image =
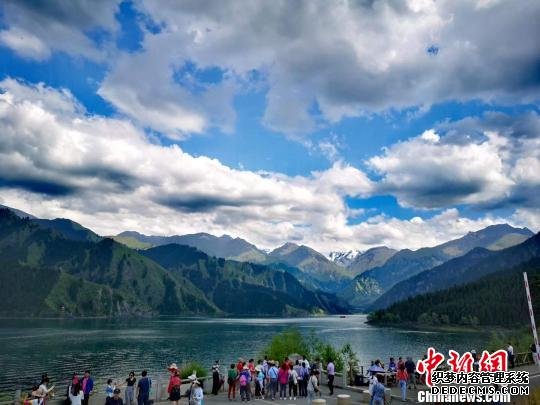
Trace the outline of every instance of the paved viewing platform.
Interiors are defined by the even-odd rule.
[[[343,378],[336,378],[336,385],[334,389],[334,395],[330,396],[324,377],[321,386],[321,395],[315,398],[325,400],[327,405],[345,405],[368,404],[370,399],[367,386],[344,386],[340,383]],[[211,377],[200,378],[203,383],[205,394],[203,404],[222,405],[229,405],[235,402],[242,402],[237,388],[236,401],[228,401],[226,382],[217,396],[210,393],[212,384]],[[168,382],[167,378],[153,378],[153,385],[151,399],[154,404],[171,404],[167,399],[166,390]],[[536,398],[540,399],[540,367],[531,364],[518,367],[514,370],[528,371],[530,376],[530,386],[531,394],[536,391]],[[297,397],[296,400],[272,400],[268,398],[262,399],[252,399],[250,403],[257,404],[274,405],[279,404],[288,405],[307,404],[307,398]],[[89,405],[105,405],[105,395],[98,386],[96,391],[90,398]],[[399,386],[393,385],[387,389],[393,403],[401,402],[401,394]],[[417,389],[407,389],[407,402],[416,403],[418,390],[426,390],[426,386],[420,384]],[[48,405],[62,405],[65,398],[58,394],[57,397],[48,401]],[[527,398],[522,398],[512,403],[523,404],[535,403],[533,398],[531,403]],[[187,391],[189,385],[187,381],[182,386],[182,394]],[[181,405],[187,405],[188,399],[182,396]],[[337,398],[341,395],[348,395],[349,398],[340,400]],[[6,405],[14,402],[2,402],[1,405]]]

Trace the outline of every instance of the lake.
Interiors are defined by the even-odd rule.
[[[86,368],[91,370],[97,382],[101,383],[109,377],[126,377],[130,370],[140,371],[145,367],[151,375],[163,374],[167,365],[173,361],[179,364],[194,360],[209,366],[218,358],[222,364],[228,364],[241,356],[258,358],[262,350],[275,333],[295,327],[307,335],[312,331],[320,338],[337,346],[349,342],[363,363],[379,357],[386,363],[389,357],[412,355],[416,361],[430,345],[445,352],[450,348],[462,351],[481,348],[488,338],[487,334],[460,332],[433,332],[377,327],[366,324],[366,315],[354,315],[343,318],[336,316],[309,318],[257,318],[253,319],[203,318],[104,319],[4,319],[0,321],[0,392],[11,394],[16,388],[27,387],[46,372],[61,388],[74,371],[82,372]]]

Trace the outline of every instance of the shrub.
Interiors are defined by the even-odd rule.
[[[284,331],[280,335],[275,335],[270,343],[264,351],[263,355],[265,355],[269,358],[281,362],[283,359],[291,354],[296,353],[305,356],[309,358],[311,354],[308,343],[298,330]]]
[[[198,378],[203,377],[207,377],[208,373],[207,369],[203,367],[200,363],[195,362],[191,362],[186,364],[181,367],[181,379],[185,379],[189,376],[195,371]]]

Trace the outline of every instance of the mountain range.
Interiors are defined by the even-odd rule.
[[[6,303],[0,311],[3,316],[23,315],[30,316],[61,315],[88,316],[204,314],[209,315],[227,314],[288,315],[347,312],[348,308],[334,296],[307,289],[287,272],[264,266],[213,258],[195,249],[174,245],[167,245],[180,252],[181,262],[174,264],[167,262],[167,269],[152,259],[109,238],[100,238],[96,242],[82,236],[85,230],[64,221],[38,221],[34,218],[20,217],[8,209],[0,209],[0,282],[5,286],[11,286],[5,292]],[[242,297],[252,296],[258,292],[266,304],[247,306],[242,303]],[[239,305],[224,305],[223,295],[235,291]],[[154,248],[143,252],[149,255],[156,255]],[[213,279],[214,291],[207,288]]]
[[[245,262],[264,264],[285,270],[302,281],[306,286],[330,292],[334,292],[342,288],[352,278],[349,272],[320,253],[309,247],[292,243],[287,243],[267,253],[241,238],[234,238],[228,235],[218,237],[205,233],[201,233],[185,235],[163,236],[150,236],[131,231],[126,231],[112,237],[117,241],[136,249],[143,249],[170,244],[178,244],[194,247],[210,256]]]
[[[452,301],[446,291],[456,289],[461,301],[468,301],[460,294],[480,279],[494,277],[494,285],[501,286],[501,280],[516,269],[526,267],[534,271],[540,256],[539,237],[526,228],[515,228],[505,224],[494,225],[433,247],[398,251],[382,246],[363,251],[332,252],[328,257],[307,246],[288,242],[271,251],[265,251],[245,240],[226,235],[216,236],[205,233],[168,236],[153,236],[131,231],[123,232],[113,237],[103,237],[69,219],[40,219],[19,210],[0,206],[0,283],[11,286],[6,293],[6,305],[0,311],[0,315],[42,316],[47,315],[92,316],[201,314],[208,315],[300,315],[348,312],[352,309],[375,311],[372,320],[416,319],[417,314],[413,306],[403,313],[395,309],[404,302],[419,302],[419,309],[437,297],[446,299],[439,304],[440,315],[423,314],[421,319],[460,320],[462,311],[448,309],[444,314],[445,303],[452,307]]]
[[[370,309],[378,309],[385,308],[396,302],[418,295],[446,289],[475,281],[487,275],[519,266],[536,258],[540,258],[540,233],[517,245],[497,251],[490,250],[480,247],[476,247],[464,255],[448,261],[440,265],[416,275],[398,283],[375,301]]]
[[[375,311],[369,314],[368,323],[396,326],[405,324],[409,326],[441,325],[448,325],[497,326],[505,328],[519,328],[529,323],[529,314],[524,285],[523,272],[527,272],[534,313],[540,313],[540,257],[534,257],[515,266],[505,268],[481,277],[474,281],[444,289],[410,297],[403,301],[397,302],[384,309]],[[485,259],[484,269],[488,269],[488,262],[496,265],[498,259],[497,255]],[[537,237],[535,243],[539,242]]]
[[[383,294],[398,283],[426,270],[436,267],[451,259],[461,256],[478,247],[493,250],[501,249],[524,241],[534,235],[529,229],[514,228],[506,224],[489,226],[477,232],[471,232],[460,238],[432,247],[419,249],[414,251],[407,249],[402,250],[394,254],[382,265],[366,271],[355,277],[339,294],[352,305],[357,308],[365,309]]]

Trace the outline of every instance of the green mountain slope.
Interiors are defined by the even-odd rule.
[[[304,245],[299,246],[293,243],[287,243],[282,246],[272,251],[268,256],[266,263],[282,263],[297,268],[309,278],[316,280],[324,290],[332,292],[340,289],[350,281],[351,277],[347,269],[336,264],[320,253]]]
[[[487,248],[494,246],[501,247],[517,241],[522,242],[534,234],[528,229],[514,228],[506,224],[502,224],[488,227],[476,232],[471,232],[461,238],[447,242],[431,248],[423,248],[413,251],[406,249],[396,253],[381,266],[367,271],[356,277],[341,291],[342,297],[352,305],[359,308],[366,308],[385,292],[389,290],[396,284],[426,270],[433,268],[449,260],[463,255],[477,247]]]
[[[304,287],[297,279],[287,272],[263,265],[222,259],[209,256],[191,247],[174,244],[155,247],[141,252],[172,272],[188,279],[196,286],[205,292],[207,298],[223,311],[230,314],[243,315],[277,315],[298,314],[339,313],[348,312],[347,306],[333,295],[312,291]]]
[[[23,277],[24,272],[19,273],[13,270],[15,265],[25,268],[27,273],[46,280],[51,274],[51,269],[61,273],[56,282],[45,288],[47,310],[59,313],[62,306],[66,309],[77,307],[68,313],[79,315],[160,314],[200,313],[214,313],[218,312],[214,305],[207,301],[203,294],[186,279],[172,276],[162,267],[132,250],[109,239],[103,239],[99,243],[66,239],[63,234],[53,229],[44,228],[29,219],[21,219],[8,210],[0,209],[0,272],[11,279]],[[103,305],[98,313],[93,313],[77,297],[82,299],[83,295],[73,294],[72,277],[80,280],[82,291],[94,290],[96,299],[108,294],[112,297],[110,306]],[[33,292],[39,285],[15,291],[22,295]],[[64,300],[62,297],[70,297],[75,303]],[[103,290],[98,294],[98,284]],[[22,285],[19,281],[13,285]],[[24,312],[24,306],[19,309]]]
[[[393,249],[383,246],[369,249],[366,251],[355,257],[355,259],[347,266],[350,273],[357,276],[365,272],[374,268],[379,267],[383,265],[393,256],[398,252]]]
[[[34,219],[33,221],[46,229],[54,229],[67,239],[79,241],[100,242],[103,238],[92,231],[71,220],[62,218],[57,218],[52,220],[42,219]]]
[[[535,258],[540,257],[540,233],[519,244],[496,252],[480,248],[474,249],[465,255],[447,262],[434,268],[418,274],[397,284],[384,294],[372,305],[372,309],[380,309],[388,306],[395,302],[420,294],[431,292],[474,281],[488,274],[514,267]]]
[[[370,314],[368,318],[370,323],[397,326],[402,323],[424,325],[487,325],[500,326],[505,328],[520,327],[529,324],[529,317],[522,273],[527,271],[535,315],[540,313],[540,258],[536,257],[519,265],[502,270],[483,277],[474,282],[440,291],[417,296],[393,304],[385,310],[379,310]]]

